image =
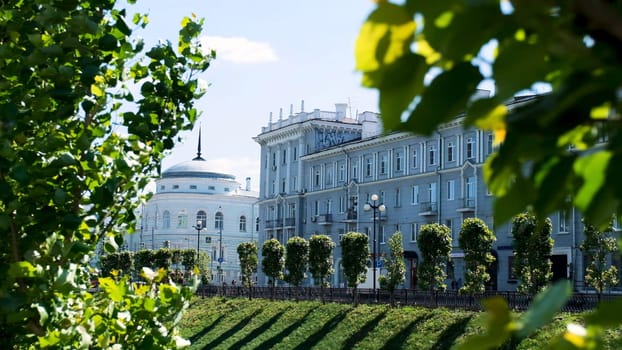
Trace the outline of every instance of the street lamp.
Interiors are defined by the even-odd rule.
[[[376,279],[377,257],[377,249],[376,230],[377,212],[384,212],[386,209],[385,205],[381,203],[379,204],[377,203],[378,199],[378,194],[371,194],[371,203],[369,202],[365,203],[364,208],[365,211],[373,210],[373,248],[372,246],[373,252],[373,292],[375,297],[377,297],[376,290]]]
[[[222,242],[223,220],[222,208],[219,205],[219,213],[218,211],[219,217],[219,249],[218,268],[220,280],[220,283],[224,282],[223,281],[222,263],[223,261]]]
[[[192,226],[193,228],[197,230],[197,265],[199,265],[200,249],[200,232],[203,228],[204,229],[202,220],[197,220],[195,226]]]

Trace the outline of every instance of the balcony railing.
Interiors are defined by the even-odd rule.
[[[285,218],[284,221],[284,226],[288,227],[292,227],[295,226],[295,218]]]
[[[428,215],[436,215],[438,209],[437,202],[421,202],[419,205],[419,215],[425,216]]]
[[[462,198],[462,205],[456,210],[459,212],[465,212],[474,211],[475,207],[475,198],[471,198],[470,197],[466,198]]]
[[[326,225],[328,224],[332,224],[333,220],[332,214],[322,214],[318,216],[317,220],[318,224],[322,224]]]
[[[348,209],[348,210],[346,214],[346,220],[349,221],[353,221],[357,220],[358,214],[357,216],[357,212],[353,209]]]

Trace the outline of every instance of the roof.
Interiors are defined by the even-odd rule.
[[[197,157],[192,160],[183,162],[175,165],[169,168],[162,173],[162,178],[180,178],[184,177],[205,178],[220,179],[235,180],[235,175],[220,173],[210,171],[208,164],[204,159]]]

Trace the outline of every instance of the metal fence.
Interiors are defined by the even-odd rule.
[[[237,297],[279,300],[311,300],[340,303],[352,303],[356,296],[359,303],[364,304],[391,303],[391,294],[384,290],[375,290],[362,288],[355,291],[350,288],[289,287],[265,287],[255,286],[250,289],[238,286],[220,286],[208,285],[199,287],[197,294],[202,297]],[[508,292],[490,291],[473,296],[461,294],[456,291],[423,291],[408,289],[399,289],[394,292],[393,297],[395,305],[405,306],[438,307],[457,309],[483,310],[481,300],[494,296],[500,296],[504,298],[511,309],[519,311],[526,310],[532,302],[532,296],[514,292]],[[594,309],[599,301],[598,295],[594,293],[574,293],[562,309],[565,312],[580,312]],[[611,300],[621,296],[616,294],[603,294],[601,300]]]

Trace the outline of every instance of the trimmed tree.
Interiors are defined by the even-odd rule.
[[[365,281],[368,267],[367,265],[370,253],[369,250],[369,240],[368,236],[362,233],[352,232],[348,232],[342,236],[340,242],[342,250],[342,263],[343,271],[349,287],[353,288],[353,301],[355,305],[358,304],[358,284]]]
[[[584,239],[579,248],[592,259],[586,268],[585,281],[588,285],[594,288],[598,294],[598,299],[600,300],[603,292],[607,288],[618,283],[617,270],[616,266],[609,266],[607,260],[610,255],[618,250],[616,239],[612,237],[613,229],[612,221],[602,232],[594,225],[584,222]]]
[[[249,300],[252,299],[253,273],[257,272],[258,262],[258,250],[256,242],[243,242],[238,245],[237,250],[239,258],[241,272],[242,286],[248,288],[249,294]]]
[[[262,246],[262,270],[264,274],[270,278],[270,285],[272,289],[272,297],[274,297],[274,288],[276,284],[276,279],[283,279],[284,257],[284,246],[276,239],[272,238],[272,239],[265,241]]]
[[[332,256],[335,245],[330,236],[326,235],[312,235],[309,241],[309,270],[316,284],[323,288],[328,284],[325,280],[334,272],[333,265],[333,258]]]
[[[285,276],[285,280],[295,286],[300,286],[300,285],[306,276],[306,271],[308,266],[309,254],[309,242],[304,239],[305,238],[295,236],[290,238],[287,243],[286,248],[285,266],[287,273]]]
[[[101,276],[106,277],[112,276],[112,271],[118,271],[118,276],[122,276],[131,274],[133,270],[133,253],[128,251],[122,252],[117,252],[104,255],[100,257]]]
[[[551,267],[552,265],[550,258],[553,246],[553,239],[551,238],[552,226],[550,219],[538,220],[534,215],[523,213],[514,217],[512,221],[512,233],[514,240],[514,273],[522,281],[517,289],[520,292],[528,294],[535,294],[541,290],[550,282],[552,275]]]
[[[445,290],[446,286],[445,282],[446,278],[446,266],[451,250],[451,230],[445,225],[435,223],[431,224],[422,225],[418,237],[418,243],[423,259],[419,266],[419,287],[423,290],[435,291],[436,290]]]
[[[387,274],[379,277],[380,287],[389,291],[391,304],[394,305],[394,292],[398,285],[405,281],[406,271],[404,259],[404,251],[403,247],[402,234],[398,231],[393,234],[389,239],[388,243],[390,252],[389,257],[385,260],[386,262]]]
[[[463,251],[466,270],[465,273],[465,282],[463,287],[461,287],[460,292],[471,295],[485,292],[485,284],[490,280],[490,276],[487,271],[488,266],[494,261],[494,256],[491,254],[492,246],[496,238],[494,234],[488,227],[484,221],[478,218],[466,218],[462,224],[459,239],[459,246]]]

